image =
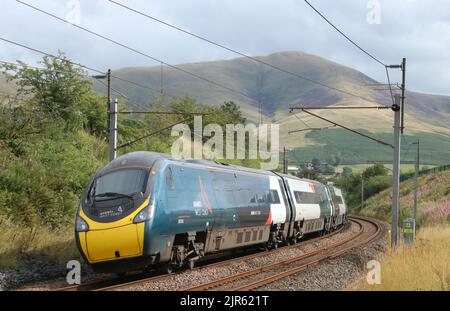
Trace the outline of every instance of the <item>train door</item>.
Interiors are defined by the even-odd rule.
[[[282,191],[280,187],[279,179],[274,176],[270,176],[270,191],[269,195],[270,197],[269,203],[270,201],[270,219],[273,224],[283,224],[286,222],[287,214],[287,208],[285,204],[285,200],[282,197]]]

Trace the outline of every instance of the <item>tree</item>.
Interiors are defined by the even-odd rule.
[[[326,163],[332,166],[335,166],[336,164],[336,156],[333,154],[329,154],[331,155],[328,155],[326,159]]]
[[[317,180],[319,176],[319,171],[312,169],[308,167],[304,167],[304,168],[295,173],[294,175],[300,178],[305,178],[313,180]]]
[[[22,106],[8,108],[0,106],[0,143],[2,143],[11,150],[14,155],[19,156],[23,154],[24,152],[23,144],[29,141],[31,136],[41,133],[43,127],[50,125],[43,120],[35,117],[35,115]]]
[[[352,170],[350,167],[344,167],[342,173],[343,176],[346,177],[351,175],[353,171]]]
[[[317,158],[313,158],[311,162],[313,166],[314,170],[320,171],[321,165],[321,163],[319,159]]]
[[[371,177],[378,176],[383,176],[387,175],[388,171],[386,167],[382,164],[380,163],[378,163],[365,169],[363,173],[363,177],[367,179]]]
[[[92,91],[90,82],[87,78],[87,73],[83,70],[77,67],[65,57],[63,53],[58,52],[58,57],[52,57],[46,56],[38,63],[44,68],[31,68],[21,61],[17,61],[19,65],[0,65],[8,81],[14,81],[18,87],[17,94],[30,99],[29,104],[36,115],[57,120],[67,128],[79,128],[83,127],[92,133],[101,134],[105,129],[106,112],[105,103],[100,96]]]
[[[323,166],[322,165],[321,172],[322,174],[327,175],[333,175],[335,172],[335,170],[333,166],[328,164],[327,164]]]
[[[229,123],[238,124],[245,124],[248,120],[242,115],[242,111],[240,110],[240,106],[235,103],[232,101],[225,101],[223,105],[219,108],[229,116]]]

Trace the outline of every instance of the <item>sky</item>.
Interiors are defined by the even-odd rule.
[[[298,50],[316,55],[356,69],[381,82],[386,83],[385,69],[343,38],[302,0],[220,0],[115,0],[155,17],[244,53],[254,56],[262,56],[277,52]],[[386,64],[400,64],[403,57],[407,58],[407,89],[433,94],[450,95],[450,0],[309,0],[313,5],[359,45]],[[100,33],[170,64],[177,64],[237,58],[237,55],[192,37],[126,10],[106,0],[21,0],[67,20]],[[136,66],[154,66],[158,63],[82,31],[69,24],[61,22],[25,6],[14,0],[1,0],[0,17],[0,37],[15,41],[51,53],[61,50],[72,60],[102,70]],[[0,61],[14,61],[18,59],[34,65],[41,56],[0,40]],[[401,77],[399,69],[392,69],[391,74],[392,82],[400,82]]]

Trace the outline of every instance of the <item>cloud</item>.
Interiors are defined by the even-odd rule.
[[[384,69],[349,43],[327,24],[302,1],[288,0],[252,0],[244,1],[224,0],[219,2],[210,0],[185,1],[179,0],[117,0],[149,14],[211,39],[252,55],[264,55],[285,50],[299,50],[318,55],[358,70],[380,81],[386,81]],[[369,1],[349,0],[334,1],[324,0],[310,0],[313,4],[354,40],[384,62],[399,64],[403,56],[408,58],[407,83],[410,89],[431,93],[449,94],[450,77],[447,71],[449,67],[450,33],[450,1],[437,0],[421,1],[417,0],[379,1],[381,11],[380,24],[368,24],[367,19]],[[71,59],[102,70],[134,66],[154,66],[158,63],[85,33],[73,27],[50,18],[11,0],[3,2],[0,17],[1,36],[53,53],[60,49],[66,52]],[[169,63],[174,64],[234,58],[236,55],[181,33],[123,9],[105,0],[80,0],[80,21],[82,25]],[[75,0],[24,0],[64,18],[71,15]],[[40,56],[0,41],[0,59],[10,61],[19,59],[31,62],[38,60]],[[392,78],[396,83],[400,78],[399,71],[392,71]]]

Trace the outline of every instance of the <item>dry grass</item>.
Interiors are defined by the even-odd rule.
[[[418,233],[417,240],[413,246],[401,246],[395,254],[391,255],[387,254],[380,260],[381,264],[381,285],[368,285],[365,281],[365,279],[361,281],[360,288],[366,290],[380,290],[395,291],[399,290],[414,291],[432,290],[439,291],[450,291],[450,226],[441,224],[422,228]]]
[[[450,220],[450,172],[441,172],[434,174],[427,175],[419,177],[418,198],[418,226],[426,223]],[[368,217],[372,217],[384,220],[389,222],[391,217],[390,212],[392,204],[392,200],[391,195],[393,189],[389,188],[366,200],[364,209],[360,211],[360,214]],[[414,180],[410,179],[401,183],[400,188],[400,223],[402,223],[403,219],[412,216],[412,210],[414,195]]]
[[[20,260],[22,256],[27,255],[39,258],[43,258],[57,262],[65,262],[71,259],[79,259],[79,255],[74,240],[73,226],[67,226],[70,230],[65,229],[53,230],[41,227],[37,228],[21,227],[4,218],[0,218],[0,267],[14,268]]]

